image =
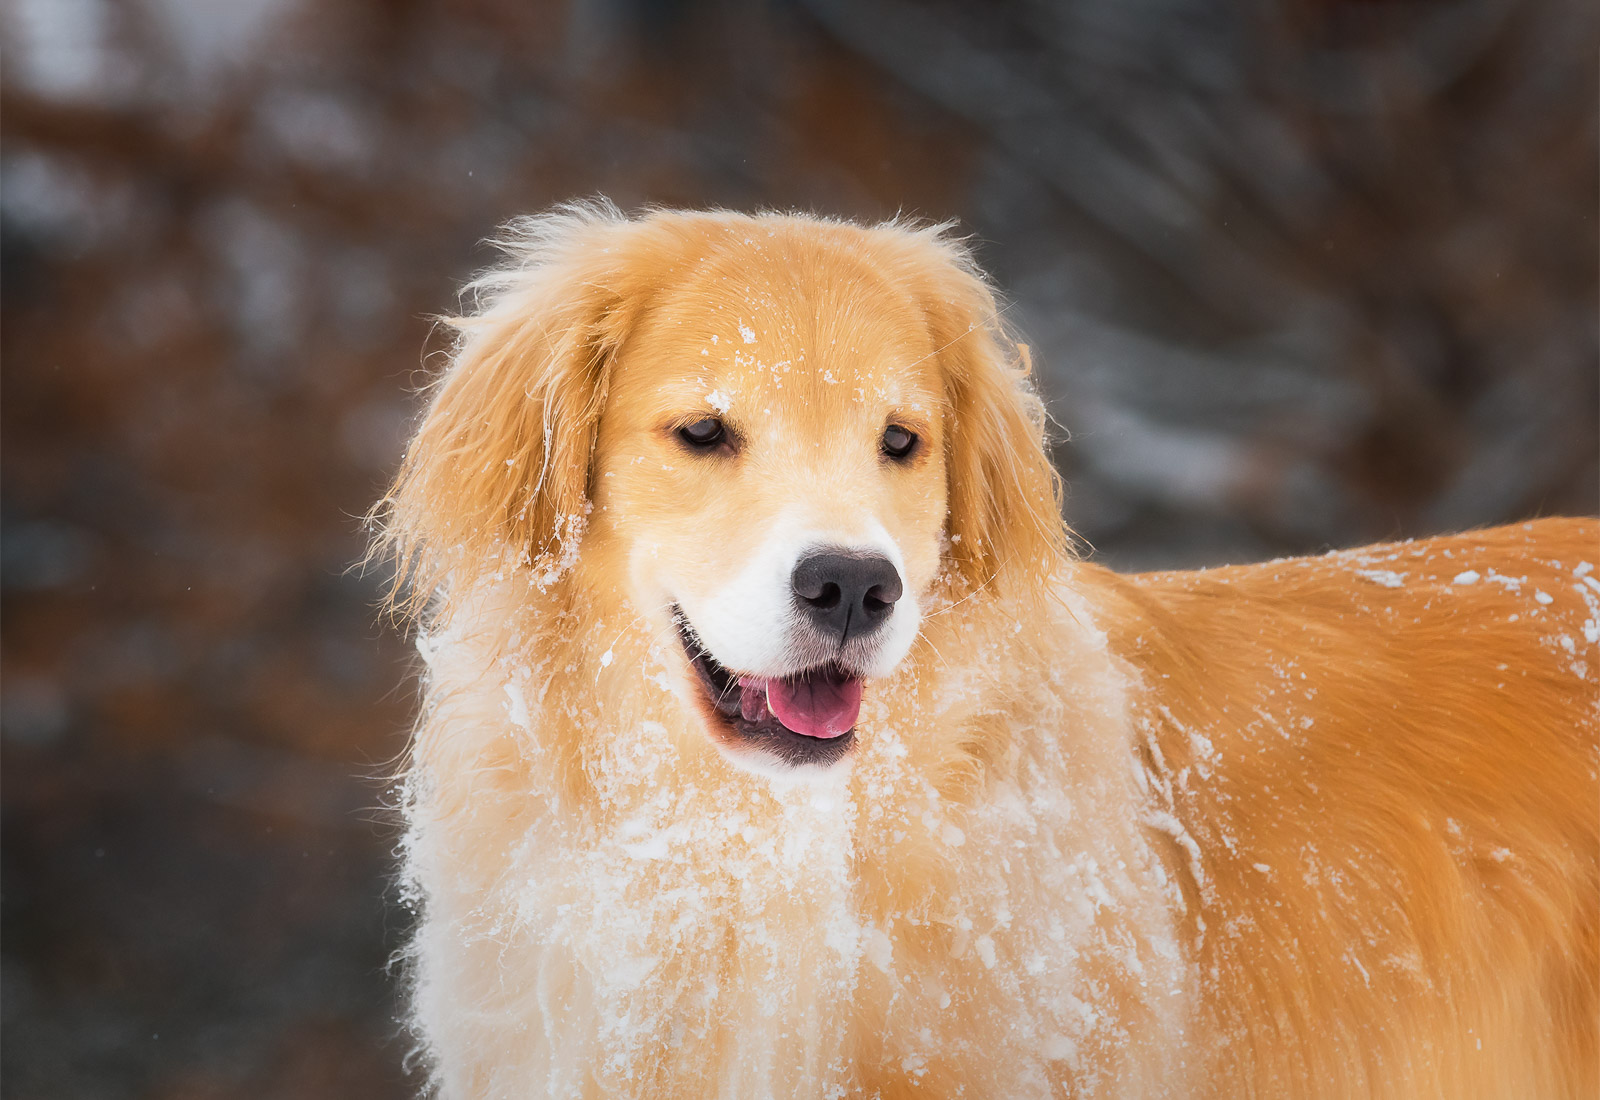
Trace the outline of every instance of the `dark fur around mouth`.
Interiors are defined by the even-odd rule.
[[[673,608],[673,618],[686,655],[702,687],[703,711],[715,735],[726,745],[737,750],[757,750],[789,766],[827,767],[848,756],[857,741],[855,729],[832,739],[809,737],[790,730],[768,711],[760,720],[749,721],[741,713],[741,689],[737,676],[717,662],[704,648],[680,609]]]

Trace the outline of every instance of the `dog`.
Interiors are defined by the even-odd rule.
[[[404,891],[420,916],[407,954],[412,1019],[433,1088],[444,1097],[1591,1097],[1600,1092],[1600,779],[1600,545],[1594,520],[1558,519],[1252,566],[1124,577],[1076,556],[1044,443],[1045,415],[987,281],[946,226],[852,224],[797,215],[657,210],[632,218],[590,203],[515,222],[500,241],[507,259],[473,284],[457,340],[377,518],[376,549],[398,561],[396,604],[418,620],[426,690],[404,782]]]

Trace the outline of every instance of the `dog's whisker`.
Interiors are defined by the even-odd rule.
[[[954,602],[931,613],[927,616],[929,620],[948,613],[965,603],[981,594],[996,581],[1000,572],[1008,562],[1002,562],[998,568],[975,589]]]
[[[922,641],[933,651],[935,655],[946,668],[950,667],[950,663],[944,656],[932,639],[925,634],[920,636]]]

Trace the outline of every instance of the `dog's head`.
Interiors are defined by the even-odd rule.
[[[554,578],[580,549],[590,576],[608,577],[636,613],[682,643],[681,690],[709,734],[731,757],[752,765],[829,766],[850,752],[864,681],[889,674],[917,640],[925,603],[941,583],[956,592],[1041,585],[1064,551],[1056,478],[1042,448],[1042,411],[1000,332],[994,296],[967,256],[940,228],[860,227],[795,216],[657,212],[631,221],[604,207],[580,207],[516,224],[506,244],[511,261],[476,284],[483,307],[458,321],[462,345],[437,390],[388,501],[386,534],[404,558],[415,561],[418,592],[450,594],[511,565]]]

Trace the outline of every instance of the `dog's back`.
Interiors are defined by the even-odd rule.
[[[1149,767],[1178,824],[1170,856],[1184,883],[1215,1058],[1205,1077],[1227,1083],[1221,1095],[1301,1095],[1309,1082],[1329,1096],[1596,1096],[1599,860],[1595,643],[1600,636],[1600,549],[1593,520],[1552,520],[1451,537],[1245,567],[1121,578],[1100,572],[1112,648],[1134,667],[1144,688],[1134,702]]]

